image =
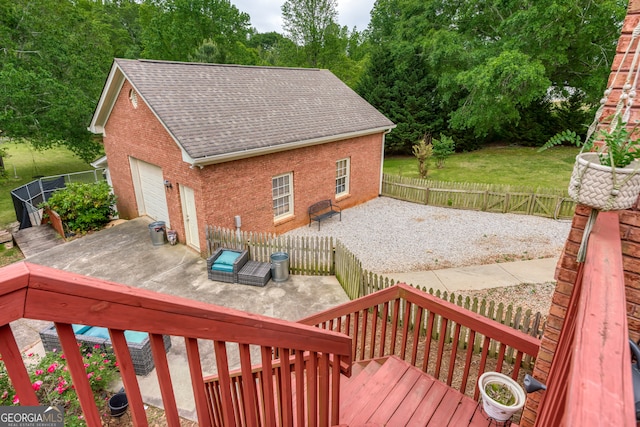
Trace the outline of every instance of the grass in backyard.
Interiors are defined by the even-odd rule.
[[[574,161],[579,149],[574,147],[559,147],[539,153],[535,147],[506,146],[493,146],[470,152],[454,154],[446,160],[444,168],[436,169],[434,159],[431,162],[427,179],[434,180],[456,182],[499,184],[562,189],[568,186]],[[384,162],[384,173],[408,177],[419,178],[417,158],[411,156],[386,158]]]
[[[4,159],[5,167],[8,177],[0,180],[0,230],[16,220],[13,205],[10,194],[11,190],[32,181],[38,177],[55,175],[89,170],[93,170],[92,166],[78,158],[71,152],[65,148],[60,147],[43,151],[36,151],[29,143],[5,142],[1,145],[8,150],[9,157]]]
[[[11,249],[7,249],[3,244],[0,244],[0,268],[5,266],[21,260],[24,258],[20,250],[15,246]]]

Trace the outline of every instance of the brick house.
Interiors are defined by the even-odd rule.
[[[233,228],[238,215],[243,230],[282,233],[308,224],[307,207],[320,200],[331,199],[342,208],[348,208],[377,197],[380,193],[384,137],[395,125],[327,70],[244,66],[115,59],[91,122],[90,131],[101,135],[121,219],[145,215],[167,223],[167,227],[176,230],[179,240],[202,252],[205,248],[205,224]]]

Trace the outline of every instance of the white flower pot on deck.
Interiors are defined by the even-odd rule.
[[[511,378],[501,373],[493,372],[486,372],[480,376],[478,383],[479,390],[482,397],[483,409],[487,415],[497,421],[506,421],[510,419],[514,413],[521,409],[524,405],[526,397],[524,390],[518,383]],[[513,405],[505,405],[498,402],[489,397],[484,388],[491,383],[497,383],[506,385],[516,399]]]

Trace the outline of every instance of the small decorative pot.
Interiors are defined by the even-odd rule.
[[[493,372],[486,372],[480,376],[478,383],[479,390],[482,397],[483,408],[486,414],[491,418],[497,421],[503,422],[508,420],[512,417],[514,413],[521,409],[524,405],[526,397],[523,388],[515,381],[511,378],[501,373]],[[486,385],[496,384],[503,385],[513,394],[515,400],[512,405],[506,405],[499,402],[488,396],[486,389]]]
[[[597,153],[589,152],[579,154],[576,158],[568,190],[570,196],[577,202],[602,211],[627,209],[633,206],[640,192],[640,162],[636,161],[624,168],[613,168],[601,165]]]

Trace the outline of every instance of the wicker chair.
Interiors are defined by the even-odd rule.
[[[218,248],[207,260],[207,265],[208,277],[210,280],[231,283],[238,283],[238,273],[243,266],[245,265],[249,258],[249,255],[247,250],[242,251],[222,248]],[[233,271],[227,271],[211,270],[215,261],[224,251],[236,252],[240,254],[233,264]]]

